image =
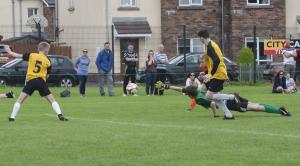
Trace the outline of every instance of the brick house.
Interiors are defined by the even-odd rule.
[[[49,40],[53,40],[54,42],[55,36],[55,30],[56,26],[55,21],[56,16],[55,7],[55,0],[43,0],[43,13],[44,17],[48,20],[48,27],[45,28],[45,33],[47,33],[47,36]]]
[[[162,17],[162,42],[165,44],[167,53],[172,56],[182,53],[182,27],[178,25],[186,25],[188,49],[189,52],[203,52],[203,47],[197,38],[197,32],[201,29],[208,29],[211,34],[211,38],[217,42],[222,49],[222,38],[223,42],[224,54],[232,59],[236,59],[239,50],[243,47],[253,47],[253,25],[256,25],[257,29],[257,60],[259,64],[268,61],[272,61],[271,56],[267,56],[263,54],[263,41],[270,38],[279,39],[285,39],[285,1],[277,0],[224,0],[223,24],[224,32],[222,36],[222,0],[164,0],[161,5]]]

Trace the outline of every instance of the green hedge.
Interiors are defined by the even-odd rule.
[[[237,61],[238,64],[253,64],[254,60],[254,55],[252,49],[248,48],[242,48],[239,52],[238,54]]]

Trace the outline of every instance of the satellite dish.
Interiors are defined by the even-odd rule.
[[[32,30],[36,32],[37,30],[38,34],[39,39],[41,39],[41,29],[47,27],[48,25],[48,21],[44,16],[40,15],[33,15],[29,17],[27,21],[27,24],[26,25],[32,28]]]

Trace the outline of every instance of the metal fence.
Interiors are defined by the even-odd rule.
[[[239,81],[242,82],[253,82],[254,80],[254,69],[253,64],[239,64],[238,68],[239,70]],[[264,65],[258,65],[256,68],[256,80],[259,81],[263,81],[264,79],[263,74],[265,67]]]

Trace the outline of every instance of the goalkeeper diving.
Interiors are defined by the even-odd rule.
[[[219,117],[216,110],[217,110],[217,106],[215,102],[211,100],[205,95],[206,93],[206,85],[204,85],[210,82],[205,83],[203,82],[203,78],[204,76],[200,74],[200,77],[201,87],[199,88],[193,86],[189,86],[185,88],[183,88],[175,86],[171,86],[158,82],[155,84],[156,88],[172,89],[173,90],[184,93],[192,99],[191,103],[188,109],[190,112],[194,110],[197,104],[207,109],[209,109],[210,108],[214,116],[215,117]],[[249,111],[256,112],[262,112],[280,114],[283,116],[291,116],[291,114],[287,111],[285,107],[276,107],[269,104],[261,104],[253,102],[251,102],[245,98],[240,96],[236,93],[234,93],[235,97],[240,101],[232,100],[226,100],[225,102],[228,109],[232,111],[245,112]]]

